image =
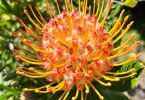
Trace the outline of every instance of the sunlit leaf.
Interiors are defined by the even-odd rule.
[[[136,0],[127,0],[123,3],[125,4],[123,5],[133,8],[137,5],[138,1]]]

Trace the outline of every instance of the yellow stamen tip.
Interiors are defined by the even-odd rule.
[[[32,67],[30,67],[29,70],[32,71],[35,69]]]
[[[132,74],[133,76],[138,74],[136,72]]]
[[[133,21],[131,21],[130,24],[131,25],[135,22]]]
[[[19,55],[15,55],[15,58],[19,58],[20,56]]]
[[[115,78],[114,82],[115,81],[119,81],[120,79],[119,78]]]
[[[111,83],[109,82],[108,81],[107,86],[111,86]]]
[[[85,93],[88,94],[89,94],[90,91],[89,90],[85,90]]]
[[[24,14],[28,15],[28,11],[26,10],[24,10]]]
[[[132,67],[131,71],[135,71],[134,67],[133,69]]]
[[[105,98],[102,96],[98,97],[101,99],[99,100],[103,100]]]
[[[17,71],[16,74],[19,74],[19,71]]]
[[[129,17],[130,16],[126,16],[124,20],[125,21],[127,21]]]
[[[76,97],[72,97],[72,100],[76,100]]]

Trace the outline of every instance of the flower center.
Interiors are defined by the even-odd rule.
[[[48,51],[48,53],[40,53],[40,56],[43,60],[44,64],[42,65],[43,69],[45,69],[52,73],[51,74],[48,78],[50,81],[60,81],[65,80],[66,82],[65,89],[71,89],[75,84],[78,89],[82,90],[84,88],[85,84],[92,81],[93,76],[97,76],[99,78],[100,74],[102,74],[106,72],[112,68],[112,67],[110,63],[112,63],[106,58],[113,54],[109,52],[113,50],[113,46],[111,41],[106,43],[102,45],[102,43],[106,41],[108,39],[109,35],[107,31],[102,27],[98,23],[96,18],[92,16],[84,14],[85,13],[74,11],[76,12],[64,12],[59,15],[54,19],[51,19],[49,23],[48,23],[44,26],[42,31],[43,35],[42,34],[40,45],[42,49]]]

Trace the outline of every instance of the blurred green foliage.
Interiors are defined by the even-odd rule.
[[[43,9],[43,7],[44,0],[1,0],[0,3],[0,96],[0,100],[6,100],[10,98],[14,100],[16,100],[19,98],[23,88],[25,87],[36,86],[34,85],[35,83],[37,87],[38,86],[44,82],[44,80],[38,80],[40,81],[38,84],[37,80],[27,79],[29,78],[24,77],[20,77],[20,76],[16,74],[16,65],[19,61],[16,60],[13,53],[14,45],[23,47],[22,46],[19,40],[12,35],[13,30],[14,31],[17,31],[21,26],[18,21],[17,18],[22,18],[26,24],[30,24],[29,20],[25,18],[25,16],[23,12],[23,10],[28,8],[27,4],[37,5],[35,6],[40,6],[41,8],[42,9]],[[39,5],[42,5],[42,8],[41,6]],[[44,10],[42,10],[42,11],[46,11]],[[27,63],[26,66],[28,66]]]
[[[16,66],[19,61],[15,59],[13,52],[14,46],[19,46],[23,47],[18,39],[12,35],[13,30],[14,31],[18,31],[18,29],[22,27],[21,26],[18,21],[17,18],[22,18],[24,22],[29,26],[30,22],[25,16],[23,12],[24,9],[28,9],[29,12],[29,10],[27,5],[30,4],[34,6],[32,7],[36,6],[40,8],[43,16],[46,18],[44,19],[49,19],[49,16],[45,9],[45,0],[1,0],[0,3],[0,100],[10,100],[8,99],[15,100],[19,100],[20,96],[22,93],[22,89],[26,87],[38,87],[48,83],[45,79],[40,79],[34,80],[36,79],[30,79],[26,77],[20,76],[16,74]],[[133,15],[135,14],[131,12],[137,8],[131,8],[125,7],[116,3],[115,2],[113,6],[112,4],[112,9],[109,16],[108,15],[106,26],[107,29],[111,28],[114,24],[118,16],[120,11],[124,8],[128,11],[125,13],[130,15],[132,19],[135,19],[135,24],[133,28],[135,30],[139,33],[143,30],[145,29],[145,25],[142,21],[145,17],[143,18],[144,17],[138,18],[141,16]],[[38,94],[32,93],[34,97],[32,98],[38,98],[33,100],[48,100],[54,97],[54,95],[48,94]],[[107,99],[105,100],[110,100],[110,98],[107,94],[108,91],[113,94],[117,96],[116,97],[120,96],[120,98],[124,98],[124,100],[126,100],[123,94],[118,94],[111,90],[110,89],[104,90],[106,89],[102,89],[103,94],[104,94]],[[136,78],[132,78],[135,80],[129,79],[130,85],[127,89],[126,88],[123,90],[128,90],[128,89],[133,88],[137,85],[136,82]],[[54,0],[50,0],[50,1],[52,5],[54,9],[55,7]],[[140,26],[138,25],[144,26],[144,29],[137,28]],[[92,95],[94,94],[90,94],[89,100],[91,100],[93,96]],[[63,7],[63,2],[60,0],[59,4],[62,4],[62,9]],[[143,68],[139,68],[143,66],[139,66],[137,70],[141,70]],[[30,65],[23,63],[27,68]],[[89,0],[89,4],[93,4],[91,0]],[[77,2],[74,2],[74,5],[77,6]],[[143,47],[144,45],[144,40],[142,43]],[[120,43],[115,44],[119,46]],[[122,83],[120,81],[119,85],[124,83]],[[139,63],[134,63],[134,65],[138,64]],[[126,65],[127,67],[131,65]],[[114,87],[112,85],[111,89]],[[115,88],[113,88],[117,90],[119,89]],[[57,10],[54,11],[57,13]],[[122,70],[126,70],[124,69],[119,69]],[[144,50],[144,46],[142,49]],[[128,80],[125,81],[128,82]]]

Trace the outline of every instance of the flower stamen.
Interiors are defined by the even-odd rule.
[[[114,66],[118,66],[126,64],[134,60],[140,56],[142,54],[140,53],[136,55],[131,57],[127,60],[123,62],[115,64],[112,65]]]
[[[134,73],[124,76],[118,77],[119,79],[123,79],[131,77],[136,75],[137,73],[135,71]]]
[[[90,84],[89,82],[90,85],[99,97],[100,99],[101,100],[105,99],[104,98],[98,91],[91,82]]]
[[[70,91],[70,90],[66,92],[68,93],[66,93],[64,98],[63,99],[63,100],[67,100],[66,99],[68,96],[70,92]]]
[[[134,38],[135,34],[132,34],[130,37],[119,46],[113,49],[113,52],[125,46],[128,42]]]
[[[40,12],[36,6],[35,8],[40,17],[40,19],[44,24],[47,23],[46,20],[45,20]]]
[[[97,10],[95,16],[97,17],[99,13],[100,7],[100,0],[98,0],[97,5]]]
[[[18,19],[21,24],[26,30],[27,31],[35,38],[39,40],[40,40],[40,36],[33,31],[32,29],[27,27],[24,22],[20,19]],[[29,37],[29,39],[30,39],[30,38]]]
[[[130,47],[129,49],[129,46],[125,46],[122,50],[118,51],[117,53],[112,56],[109,56],[108,58],[109,60],[117,57],[125,54],[129,52],[139,45],[139,41],[137,41],[133,43]],[[127,49],[127,50],[126,51],[126,49]]]
[[[84,100],[83,90],[81,90],[81,100]]]
[[[28,6],[30,9],[32,13],[35,18],[39,23],[41,26],[45,26],[44,25],[39,19],[34,12],[31,5],[29,3]]]
[[[90,91],[88,86],[85,82],[85,89],[86,87],[85,93],[88,94],[89,94]]]
[[[37,62],[42,60],[39,60],[31,58],[25,56],[19,52],[17,51],[19,50],[15,50],[13,51],[17,54],[16,57],[17,55],[25,59],[32,61],[36,61]]]
[[[98,16],[97,21],[99,21],[102,15],[103,10],[105,2],[105,0],[102,0],[102,4],[101,9]]]
[[[42,29],[39,25],[38,27],[38,23],[37,25],[30,16],[27,10],[24,10],[24,14],[27,16],[34,26],[38,28],[38,29],[42,31]]]
[[[105,83],[99,79],[95,77],[92,78],[94,79],[101,84],[105,86],[111,86],[111,83],[110,82],[106,83]]]
[[[110,36],[107,41],[106,41],[102,44],[104,45],[114,38],[117,34],[121,31],[128,19],[128,16],[126,17],[125,18],[122,25],[121,25],[119,29],[116,30],[118,31],[114,31]],[[119,36],[119,38],[114,40],[115,42],[117,40],[118,41],[129,29],[128,25],[127,27]],[[113,43],[115,43],[114,41]]]
[[[64,91],[62,95],[60,96],[58,100],[62,100],[62,99],[67,92],[68,91]]]
[[[48,0],[46,0],[48,9],[53,17],[56,18],[56,16]]]
[[[60,8],[58,2],[58,0],[55,0],[55,4],[56,3],[59,14],[61,13]]]
[[[71,8],[70,6],[72,13],[74,11],[73,0],[71,0]]]
[[[72,96],[72,100],[76,100],[79,94],[79,90],[77,88],[76,94],[73,98]]]
[[[133,21],[129,23],[124,31],[113,41],[113,44],[119,40],[119,39],[125,35],[132,25],[133,25],[134,21]]]
[[[119,22],[120,24],[120,21],[122,18],[125,11],[125,10],[124,8],[121,12],[119,17],[112,29],[109,31],[110,37],[112,35],[118,25]]]
[[[100,26],[104,26],[104,24],[106,20],[106,18],[107,18],[110,11],[111,5],[112,4],[111,1],[113,0],[109,0],[107,6],[107,10],[103,19],[100,24]]]
[[[93,3],[93,17],[95,13],[96,4],[96,0],[94,0]]]
[[[121,75],[128,74],[132,72],[135,72],[135,69],[133,68],[129,70],[124,72],[106,72],[106,74],[113,75]]]
[[[107,80],[112,81],[119,81],[120,79],[116,77],[113,77],[105,75],[100,74],[100,78],[101,77]]]
[[[69,11],[68,8],[67,2],[68,1],[64,0],[65,4],[66,11],[68,12]]]

